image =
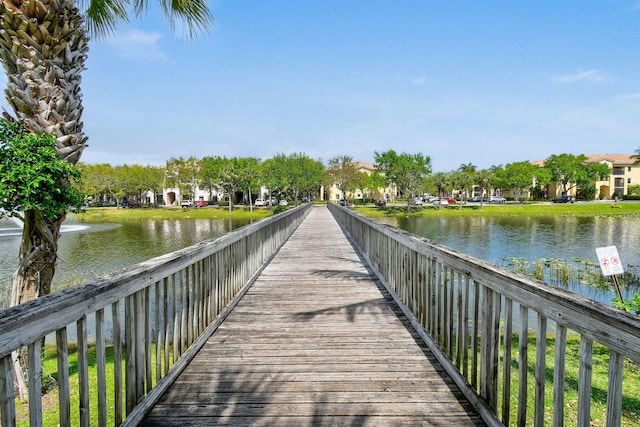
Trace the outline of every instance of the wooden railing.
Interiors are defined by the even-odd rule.
[[[59,418],[53,424],[68,426],[136,424],[209,337],[268,262],[309,212],[313,205],[308,204],[247,226],[214,240],[205,241],[191,247],[141,263],[125,271],[57,292],[34,301],[0,312],[0,414],[2,427],[16,425],[16,405],[24,406],[14,394],[14,358],[19,356],[28,367],[28,422],[33,426],[43,425],[41,355],[43,342],[53,335],[57,351],[57,378]],[[70,348],[77,346],[77,363],[70,364]],[[77,395],[79,408],[72,417],[71,401]],[[95,362],[88,357],[90,347],[95,345]],[[88,366],[95,364],[94,378],[90,378]],[[70,381],[70,371],[77,371],[77,381]],[[76,341],[72,347],[68,336],[75,333]],[[107,384],[107,378],[113,378],[113,384]],[[112,396],[107,396],[107,390],[114,390]]]
[[[361,251],[364,257],[412,321],[413,325],[466,395],[478,409],[490,425],[569,425],[588,426],[597,424],[593,419],[600,417],[607,426],[620,426],[623,409],[623,376],[626,365],[637,371],[640,360],[640,318],[439,245],[363,216],[331,203],[330,210]],[[605,377],[605,386],[594,387],[593,358],[595,349],[608,353],[608,368],[599,377]],[[577,376],[577,402],[566,399],[568,384],[568,360],[580,367]],[[592,413],[592,402],[596,399],[606,401],[606,409],[599,414]],[[567,354],[567,337],[579,342],[577,354]],[[630,389],[624,396],[626,400],[638,400],[637,390]],[[555,352],[548,351],[547,342],[554,344]],[[629,414],[637,420],[639,414]],[[636,387],[640,380],[635,376]]]

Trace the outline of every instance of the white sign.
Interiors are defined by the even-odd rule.
[[[617,250],[617,246],[608,246],[604,247],[596,248],[596,252],[602,272],[604,276],[608,276],[622,274],[624,273],[624,269]]]

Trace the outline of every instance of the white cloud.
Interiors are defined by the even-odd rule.
[[[414,85],[422,85],[426,83],[427,79],[426,77],[422,76],[421,76],[413,79],[412,79],[411,83]]]
[[[107,40],[107,44],[112,47],[117,56],[124,59],[132,59],[141,62],[171,62],[168,56],[164,51],[160,42],[163,36],[160,32],[145,32],[141,30],[134,29],[122,34],[118,34],[113,38]]]
[[[578,70],[577,72],[560,76],[552,77],[552,81],[562,84],[567,84],[579,82],[598,83],[604,82],[609,80],[607,76],[599,70]]]
[[[622,95],[617,96],[618,99],[629,100],[640,99],[640,92],[635,92],[637,93],[633,93]]]

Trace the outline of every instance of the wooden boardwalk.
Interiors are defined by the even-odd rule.
[[[174,384],[168,390],[143,421],[143,426],[412,426],[450,425],[455,426],[478,426],[484,423],[416,334],[390,297],[363,264],[326,207],[316,207],[263,272],[252,287]]]

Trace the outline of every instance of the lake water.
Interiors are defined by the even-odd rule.
[[[598,265],[595,248],[605,246],[615,245],[626,269],[637,273],[640,266],[640,217],[613,218],[609,217],[514,217],[501,218],[471,217],[431,217],[385,218],[384,222],[454,249],[499,265],[507,265],[506,257],[526,259],[530,263],[545,258],[566,260],[570,264],[580,260],[589,260]],[[567,288],[610,305],[614,293],[600,291],[585,285],[573,285]]]
[[[499,265],[505,265],[504,257],[524,258],[531,262],[544,258],[559,258],[571,262],[575,259],[596,261],[595,247],[616,245],[624,265],[640,266],[640,252],[637,247],[640,240],[640,218],[558,217],[534,218],[520,217],[498,218],[470,217],[423,217],[419,218],[386,218],[387,223],[455,249]],[[66,221],[60,241],[59,258],[53,289],[98,277],[107,273],[122,269],[141,261],[188,246],[205,239],[213,238],[246,224],[247,221],[231,222],[224,220],[193,219],[189,220],[150,220],[121,224],[88,224]],[[10,299],[11,275],[15,272],[20,230],[8,220],[0,220],[0,301],[6,302]],[[579,286],[569,289],[609,304],[613,294]]]
[[[250,220],[233,221],[214,219],[186,219],[184,220],[147,220],[117,224],[104,223],[94,224],[81,223],[70,220],[65,221],[59,243],[59,257],[53,286],[54,290],[101,276],[108,273],[120,270],[142,261],[189,246],[206,239],[214,238],[248,223]],[[21,229],[11,220],[3,219],[0,222],[0,307],[5,307],[10,299],[12,273],[16,270]]]

